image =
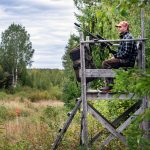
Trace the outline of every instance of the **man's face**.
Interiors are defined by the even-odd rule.
[[[118,32],[120,33],[127,32],[128,31],[128,27],[127,26],[119,25],[121,26],[117,26]]]

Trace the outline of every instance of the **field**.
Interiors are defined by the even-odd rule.
[[[56,99],[57,92],[54,93],[52,89],[50,91],[46,90],[42,90],[32,89],[28,87],[21,87],[16,93],[11,94],[4,90],[0,90],[0,145],[0,149],[5,150],[46,150],[50,149],[55,139],[59,132],[59,130],[64,124],[68,117],[67,114],[70,110],[64,106],[64,101]],[[79,113],[70,127],[65,136],[59,147],[59,149],[67,150],[71,147],[76,150],[79,145],[79,133],[80,129],[79,118]]]
[[[49,99],[44,100],[44,99],[32,102],[29,98],[25,97],[21,97],[19,93],[12,95],[4,92],[0,92],[1,97],[3,96],[0,101],[0,140],[1,138],[0,145],[0,149],[5,150],[46,150],[50,149],[55,139],[59,132],[59,130],[64,124],[68,117],[67,114],[70,110],[67,109],[62,101]],[[71,148],[73,150],[80,150],[84,149],[79,146],[80,140],[80,113],[78,112],[66,133],[58,149],[63,150],[67,150]],[[98,122],[90,116],[87,118],[90,120],[89,129],[89,139],[94,136],[97,131],[102,129]],[[117,144],[118,150],[122,148],[120,142]],[[99,147],[93,146],[92,149],[95,150]],[[109,146],[108,149],[112,149]],[[98,107],[101,108],[101,106]]]

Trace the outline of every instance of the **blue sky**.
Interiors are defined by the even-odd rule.
[[[20,24],[25,27],[27,31],[30,35],[30,40],[35,51],[34,55],[32,60],[34,61],[32,65],[32,68],[51,68],[51,69],[55,68],[62,69],[62,55],[63,57],[65,51],[65,47],[67,44],[70,34],[75,33],[74,23],[75,21],[75,15],[74,17],[75,7],[73,1],[74,0],[0,0],[0,33],[4,32],[12,23],[19,24]]]

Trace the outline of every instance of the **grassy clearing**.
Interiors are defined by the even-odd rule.
[[[15,149],[13,150],[20,149],[18,150],[23,149],[23,150],[28,149],[48,149],[50,148],[55,136],[54,133],[56,133],[56,127],[58,131],[59,121],[60,123],[63,117],[61,119],[61,116],[66,113],[64,113],[63,102],[54,100],[52,102],[51,100],[35,102],[34,103],[29,100],[20,101],[19,97],[15,97],[17,98],[13,100],[1,100],[0,103],[0,140],[0,149],[4,149],[2,150],[9,149]],[[49,114],[49,116],[45,117],[45,110],[50,109],[48,108],[52,108],[52,109],[51,113],[55,110],[59,111],[58,112],[58,113],[55,117],[55,126],[52,125],[54,119],[52,114]],[[59,118],[57,116],[59,113],[62,114]],[[19,113],[17,113],[17,110],[19,110]],[[57,122],[57,127],[56,124],[56,120]]]
[[[67,114],[68,110],[64,107],[62,102],[54,100],[44,101],[32,102],[28,100],[24,100],[23,102],[16,98],[14,101],[0,101],[0,106],[5,108],[6,112],[3,112],[7,117],[1,120],[0,129],[0,148],[3,150],[46,150],[50,149],[52,144],[59,133],[58,131],[64,124],[68,118]],[[83,150],[83,148],[79,146],[80,138],[80,113],[78,112],[66,133],[61,143],[58,148],[58,150],[69,150],[70,148],[73,150]],[[91,116],[88,116],[89,124],[88,128],[89,134],[89,141],[97,132],[102,130],[102,126]],[[104,135],[99,141],[92,146],[91,150],[98,150],[100,141],[104,138]],[[116,147],[120,146],[120,150],[122,149],[122,145],[117,141],[111,145],[116,145]],[[20,110],[19,116],[16,113],[16,108]],[[105,149],[112,150],[112,147],[109,146]],[[9,117],[8,118],[9,114],[13,115],[13,117]]]
[[[68,110],[64,107],[64,102],[53,99],[51,100],[40,100],[33,102],[29,99],[28,100],[29,93],[26,94],[25,91],[21,91],[13,95],[7,93],[4,98],[0,100],[0,149],[5,150],[47,150],[51,148],[51,146],[59,132],[58,131],[64,124],[68,118],[67,114]],[[84,148],[79,147],[80,139],[80,121],[81,117],[79,112],[78,112],[66,133],[60,145],[59,146],[58,150],[67,150],[71,148],[73,150],[81,150]],[[88,117],[89,123],[88,128],[89,136],[89,140],[97,133],[103,129],[101,125],[93,117],[89,115]],[[91,150],[98,150],[100,141],[105,137],[103,136],[97,143],[95,143]],[[116,145],[116,147],[120,146],[120,150],[123,148],[119,141],[115,141],[112,145]],[[98,105],[99,109],[103,109],[104,106]],[[111,145],[106,148],[112,150]],[[117,148],[112,148],[115,149]]]

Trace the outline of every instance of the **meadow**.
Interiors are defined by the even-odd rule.
[[[0,149],[5,150],[46,150],[50,149],[56,137],[59,133],[59,129],[63,127],[64,124],[68,117],[67,113],[72,110],[64,106],[64,102],[60,100],[52,99],[47,99],[43,97],[39,97],[42,98],[37,100],[32,101],[32,93],[36,93],[37,91],[32,90],[31,94],[28,92],[30,88],[25,88],[21,91],[14,94],[9,94],[3,91],[0,92]],[[80,147],[80,114],[80,109],[77,113],[57,150],[67,150],[71,148],[73,150],[81,150],[85,148]],[[89,139],[91,139],[98,131],[102,130],[102,126],[91,116],[87,116],[90,122],[88,127],[89,133]],[[100,109],[105,109],[104,114],[108,114],[107,105],[104,105],[105,102],[96,106]],[[117,149],[122,149],[122,145],[118,140],[116,145]],[[99,146],[99,140],[97,146],[92,146],[91,149],[96,150]],[[112,145],[106,148],[111,150]],[[101,138],[103,139],[105,137],[105,136]]]
[[[68,95],[64,97],[64,88],[66,83],[66,79],[62,70],[28,70],[28,78],[24,79],[24,82],[20,82],[15,89],[1,89],[0,92],[0,150],[47,150],[51,149],[52,145],[64,124],[68,118],[68,112],[70,112],[75,105],[76,101],[75,96],[72,93],[74,92],[74,88],[69,88],[67,92],[71,95],[70,101],[63,99],[65,97],[66,99]],[[82,109],[79,109],[60,144],[58,147],[58,150],[84,150],[84,147],[80,146],[80,139],[81,117],[81,113]],[[99,111],[108,119],[112,121],[126,110],[128,106],[133,104],[135,102],[130,100],[121,102],[117,100],[113,101],[102,100],[99,102],[88,101]],[[141,138],[142,133],[139,127],[139,122],[141,122],[141,117],[128,128],[123,132],[127,137],[130,146],[129,150],[137,147],[141,148],[144,144],[145,149],[150,145]],[[88,133],[89,141],[99,132],[103,132],[103,135],[89,148],[92,150],[96,150],[100,148],[100,144],[109,134],[102,126],[99,122],[90,115],[88,115]],[[123,150],[127,148],[117,139],[111,141],[109,145],[104,150]],[[149,116],[150,112],[149,110],[146,116]],[[72,83],[70,87],[75,86]],[[139,144],[135,141],[139,140]],[[72,94],[75,97],[72,99]]]

